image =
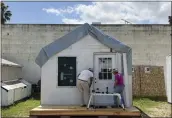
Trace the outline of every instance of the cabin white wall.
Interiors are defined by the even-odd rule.
[[[2,66],[1,70],[2,68],[2,76],[1,80],[4,81],[14,80],[20,78],[22,78],[22,68],[21,67],[7,66]]]
[[[58,65],[57,60],[59,56],[77,57],[77,74],[83,70],[84,69],[93,68],[93,53],[96,52],[110,52],[110,49],[104,45],[99,42],[95,39],[88,35],[79,41],[75,43],[68,48],[62,51],[47,61],[42,68],[41,77],[42,77],[41,84],[41,105],[79,105],[81,102],[80,96],[78,91],[76,87],[59,87],[57,86],[58,78]]]

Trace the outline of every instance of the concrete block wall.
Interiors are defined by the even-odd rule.
[[[40,79],[41,71],[39,67],[35,63],[35,59],[41,48],[46,45],[66,34],[77,27],[79,25],[61,24],[53,24],[55,25],[44,24],[38,25],[40,24],[9,24],[7,25],[2,25],[2,42],[1,40],[2,46],[2,57],[9,60],[20,64],[24,66],[23,71],[24,78],[30,82],[35,83]],[[164,66],[165,62],[165,57],[171,53],[171,40],[170,36],[171,32],[171,28],[170,25],[103,25],[95,25],[105,33],[116,38],[117,39],[131,47],[133,50],[133,65],[147,65]]]

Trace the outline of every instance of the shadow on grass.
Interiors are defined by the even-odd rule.
[[[40,93],[32,93],[31,98],[35,100],[40,100]]]

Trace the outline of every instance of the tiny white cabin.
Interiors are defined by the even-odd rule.
[[[8,106],[20,100],[30,96],[31,94],[31,84],[26,81],[22,79],[19,79],[15,80],[5,81],[1,82],[1,93],[2,97],[1,102],[1,106]]]
[[[81,105],[81,97],[77,88],[76,89],[76,84],[77,76],[82,70],[90,68],[94,68],[94,78],[96,78],[90,89],[91,90],[99,88],[100,92],[106,92],[106,87],[109,87],[109,92],[113,92],[113,84],[114,82],[112,74],[109,70],[116,68],[124,75],[124,82],[125,86],[124,95],[124,99],[126,107],[132,107],[132,52],[131,48],[122,43],[115,39],[105,34],[95,27],[86,23],[86,24],[82,25],[59,39],[46,46],[42,48],[35,61],[41,68],[41,106],[52,105]],[[95,98],[97,103],[113,104],[113,98],[111,97],[102,98],[98,97],[100,98]]]

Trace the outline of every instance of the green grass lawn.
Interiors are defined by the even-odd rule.
[[[162,103],[161,101],[155,101],[151,100],[148,98],[135,98],[133,102],[133,105],[136,106],[142,110],[145,111],[148,109],[146,108],[153,107],[154,107]]]
[[[157,116],[161,117],[162,116],[166,116],[166,117],[171,115],[171,106],[166,102],[154,100],[152,100],[148,98],[134,98],[133,103],[133,105],[138,107],[139,108],[143,111],[150,116]],[[13,105],[8,108],[2,108],[2,112],[1,112],[3,117],[24,117],[29,116],[29,111],[34,108],[40,105],[40,101],[39,99],[31,98],[25,101],[22,101]],[[161,114],[158,115],[158,111],[155,110],[159,109],[160,110]],[[163,113],[164,111],[164,114],[161,113]],[[165,106],[167,107],[164,107]]]
[[[29,100],[19,102],[7,108],[2,108],[1,111],[2,117],[24,117],[29,116],[29,111],[34,108],[40,105],[40,100],[34,99],[35,98],[32,98],[28,99]]]
[[[159,100],[156,98],[134,98],[133,102],[133,106],[135,106],[139,108],[145,113],[149,116],[152,117],[171,117],[172,113],[171,115],[171,104],[167,103],[165,98],[165,100]]]

